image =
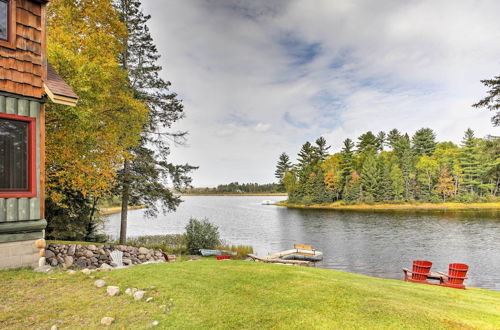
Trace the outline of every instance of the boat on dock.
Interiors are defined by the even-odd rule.
[[[249,257],[255,261],[261,262],[272,263],[286,264],[299,265],[309,265],[316,262],[323,260],[323,252],[316,250],[310,245],[294,244],[294,249],[287,250],[261,257],[250,254]]]

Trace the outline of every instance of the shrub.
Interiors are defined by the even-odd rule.
[[[240,245],[236,245],[222,244],[217,246],[217,249],[227,251],[237,252],[237,255],[232,258],[236,259],[245,259],[248,255],[249,254],[253,254],[253,248],[252,246]]]
[[[189,253],[195,254],[199,253],[199,249],[213,249],[219,244],[220,240],[219,234],[218,227],[212,224],[206,219],[201,221],[194,218],[191,218],[189,222],[185,228],[186,230],[186,238],[187,246]]]
[[[160,249],[165,252],[176,254],[184,254],[187,252],[186,235],[182,234],[171,234],[169,235],[156,235],[142,236],[134,238],[129,238],[127,241],[127,245],[138,247],[145,247],[149,249]]]

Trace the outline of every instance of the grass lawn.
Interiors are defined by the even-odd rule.
[[[35,328],[49,329],[54,323],[60,328],[101,328],[100,319],[106,315],[116,318],[113,328],[150,328],[153,320],[159,321],[159,328],[238,328],[257,329],[262,328],[293,329],[374,328],[385,329],[418,328],[422,329],[473,328],[500,328],[500,292],[477,289],[459,290],[369,277],[343,272],[313,268],[272,265],[241,261],[206,260],[146,265],[108,272],[93,273],[95,280],[79,272],[73,275],[62,272],[46,275],[24,270],[0,271],[1,292],[0,305],[0,328],[30,329]],[[157,287],[147,293],[155,299],[150,303],[138,302],[123,293],[116,297],[107,297],[105,288],[93,288],[93,282],[101,277],[110,285],[120,286],[122,292],[128,287],[147,289],[152,286]],[[168,307],[169,298],[174,306]]]

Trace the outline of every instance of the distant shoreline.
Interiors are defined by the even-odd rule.
[[[181,193],[183,194],[178,194],[181,196],[287,196],[287,193]]]
[[[281,202],[276,205],[297,209],[328,210],[375,211],[413,211],[411,210],[420,211],[443,211],[482,210],[489,210],[500,211],[500,202],[482,203],[419,203],[411,204],[413,203],[395,204],[365,204],[343,205],[337,202],[330,204],[315,204],[307,206],[302,204],[289,204],[285,202]]]
[[[121,206],[114,206],[116,207],[111,207],[101,208],[99,212],[100,215],[107,215],[116,214],[121,212]],[[138,205],[134,206],[130,206],[129,205],[128,210],[133,210],[146,208],[145,206],[141,205]]]

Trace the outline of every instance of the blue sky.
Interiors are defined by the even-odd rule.
[[[345,138],[355,139],[365,131],[388,131],[394,127],[410,134],[422,127],[434,128],[439,140],[459,142],[464,131],[469,127],[475,130],[477,136],[500,133],[489,121],[491,113],[470,107],[487,92],[480,80],[500,74],[500,21],[496,17],[500,9],[500,1],[397,1],[377,0],[340,1],[318,0],[314,1],[164,0],[145,0],[144,11],[152,15],[150,23],[151,31],[160,51],[164,77],[172,82],[172,89],[180,95],[186,108],[186,117],[173,128],[190,131],[187,146],[173,148],[172,160],[181,163],[187,162],[201,167],[193,176],[195,186],[212,186],[233,181],[262,183],[273,181],[274,167],[279,153],[286,152],[294,159],[304,141],[324,136],[335,151],[339,150]]]

